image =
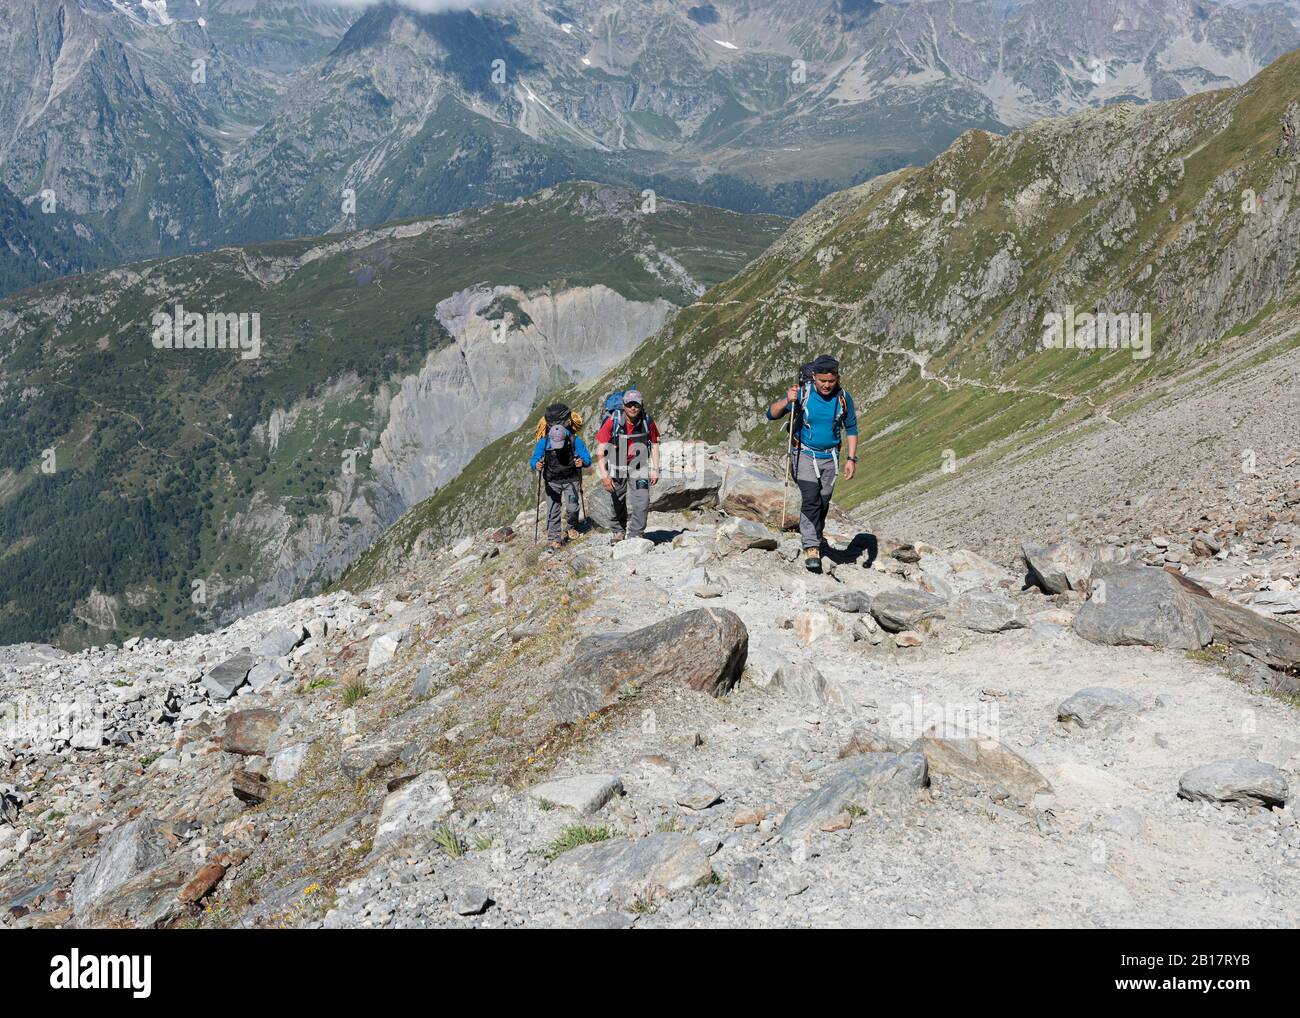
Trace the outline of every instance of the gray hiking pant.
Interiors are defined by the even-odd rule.
[[[565,481],[553,481],[547,478],[544,483],[547,500],[547,538],[551,541],[560,541],[564,536],[566,523],[568,528],[576,528],[578,523],[579,487],[580,480],[576,479]]]
[[[613,477],[612,501],[618,530],[624,531],[629,538],[643,536],[647,523],[650,500],[650,489],[648,479],[642,480]]]
[[[797,456],[797,472],[793,472],[795,465],[792,454],[792,474],[801,494],[799,525],[802,546],[805,550],[821,546],[825,524],[837,475],[838,457],[817,459],[805,452]]]

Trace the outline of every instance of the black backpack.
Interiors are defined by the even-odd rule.
[[[547,477],[556,480],[567,480],[577,476],[575,445],[571,423],[571,412],[568,406],[559,402],[546,408],[545,417],[548,428],[558,425],[563,427],[565,432],[565,444],[556,450],[550,447],[548,436],[543,436],[547,441],[544,454],[545,473]]]

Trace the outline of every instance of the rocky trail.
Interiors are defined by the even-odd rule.
[[[764,527],[781,486],[751,464],[712,447],[692,450],[699,472],[662,481],[649,539],[613,543],[597,528],[552,556],[530,545],[531,516],[426,554],[378,588],[293,602],[186,641],[140,640],[72,655],[31,645],[0,650],[0,700],[7,701],[0,751],[0,923],[13,927],[72,926],[1028,926],[1294,926],[1300,906],[1300,818],[1288,784],[1300,762],[1295,720],[1300,638],[1300,541],[1283,520],[1266,579],[1248,564],[1257,547],[1249,534],[1188,536],[1184,563],[1180,535],[1114,546],[1067,541],[1000,560],[833,523],[832,575],[807,574],[795,539]],[[1216,597],[1184,582],[1200,574]]]

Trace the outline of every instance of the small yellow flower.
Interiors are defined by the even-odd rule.
[[[303,889],[303,895],[305,896],[313,894],[319,891],[320,887],[319,883],[312,883]]]

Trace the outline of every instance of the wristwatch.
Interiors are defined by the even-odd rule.
[[[848,462],[858,463],[858,458],[855,454],[855,456],[850,456],[846,458]]]

